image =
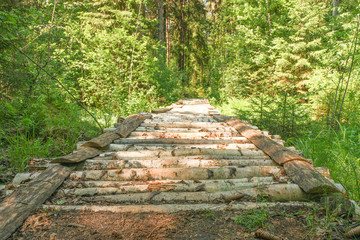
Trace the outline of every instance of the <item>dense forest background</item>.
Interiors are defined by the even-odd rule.
[[[360,91],[360,69],[358,41],[360,4],[357,0],[110,0],[2,0],[0,4],[0,162],[1,181],[6,181],[6,175],[26,170],[28,159],[36,157],[52,157],[68,153],[73,150],[77,141],[88,139],[100,133],[100,128],[110,126],[118,117],[168,104],[180,98],[206,97],[225,114],[234,115],[252,121],[261,128],[267,129],[273,134],[280,134],[291,144],[302,150],[305,156],[314,160],[316,165],[328,166],[334,179],[344,185],[353,199],[360,200]]]

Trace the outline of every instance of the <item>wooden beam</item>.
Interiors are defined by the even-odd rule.
[[[121,137],[117,134],[113,132],[105,132],[105,133],[95,138],[94,138],[87,142],[81,145],[81,147],[89,147],[100,148],[104,148],[115,140],[120,138]]]
[[[4,200],[0,205],[0,239],[7,239],[17,228],[21,226],[23,222],[30,214],[33,210],[41,206],[55,191],[71,173],[71,168],[60,165],[56,165],[50,167],[41,174],[26,185],[25,185]]]
[[[168,106],[163,108],[153,110],[150,112],[157,114],[159,113],[163,113],[171,110],[173,107]]]
[[[152,117],[149,113],[149,115],[145,115],[135,114],[136,115],[132,115],[125,119],[120,125],[114,132],[114,133],[118,134],[121,138],[125,138],[133,131],[146,119],[148,119]]]
[[[57,158],[53,160],[52,159],[52,163],[76,163],[81,162],[87,159],[92,158],[99,155],[102,151],[98,149],[94,148],[86,147],[87,148],[83,148],[74,153],[69,154],[65,156]]]
[[[213,117],[218,121],[223,121],[236,129],[239,133],[245,137],[256,146],[270,156],[274,161],[283,166],[286,173],[293,181],[301,187],[301,189],[307,193],[324,193],[339,192],[338,188],[327,179],[319,173],[309,161],[303,157],[282,146],[263,134],[259,131],[252,128],[246,124],[241,122],[238,118],[221,115],[214,115]]]

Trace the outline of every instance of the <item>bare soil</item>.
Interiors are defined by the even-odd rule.
[[[98,239],[188,239],[257,239],[254,233],[257,229],[261,228],[279,237],[290,240],[321,239],[345,239],[344,234],[348,226],[354,223],[349,219],[332,216],[324,210],[318,210],[305,207],[284,207],[280,206],[268,209],[243,211],[223,211],[219,212],[207,210],[192,212],[181,212],[173,214],[155,213],[132,214],[128,213],[90,212],[84,212],[74,211],[70,212],[60,211],[61,212],[40,210],[33,213],[10,239],[48,239],[52,240],[85,239],[93,240]],[[257,223],[260,219],[264,220],[263,224]]]

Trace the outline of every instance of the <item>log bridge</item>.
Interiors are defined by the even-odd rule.
[[[114,128],[106,129],[105,133],[89,141],[78,144],[78,149],[71,154],[54,159],[32,159],[30,163],[30,172],[16,175],[8,191],[8,195],[0,205],[0,239],[6,239],[18,228],[34,209],[41,207],[46,209],[65,210],[128,212],[169,212],[206,209],[220,210],[254,208],[263,204],[256,201],[260,198],[268,200],[267,206],[277,204],[305,204],[310,200],[316,200],[320,196],[343,192],[341,185],[334,183],[330,178],[329,170],[325,168],[315,168],[311,160],[303,157],[294,148],[284,147],[284,142],[280,136],[272,135],[236,118],[222,115],[210,105],[206,99],[189,99],[179,101],[167,107],[147,113],[133,115],[116,124]]]

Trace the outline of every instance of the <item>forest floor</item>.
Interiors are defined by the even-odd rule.
[[[217,211],[205,210],[194,212],[190,211],[169,214],[163,213],[139,213],[135,214],[127,213],[61,211],[39,210],[33,213],[10,239],[48,239],[52,240],[69,239],[87,239],[91,240],[100,239],[204,239],[260,239],[255,237],[255,231],[260,228],[264,229],[283,239],[295,240],[318,239],[345,239],[344,234],[348,226],[355,222],[338,217],[334,218],[327,216],[326,211],[307,207],[286,207],[279,205],[275,207],[260,210],[238,211]]]

